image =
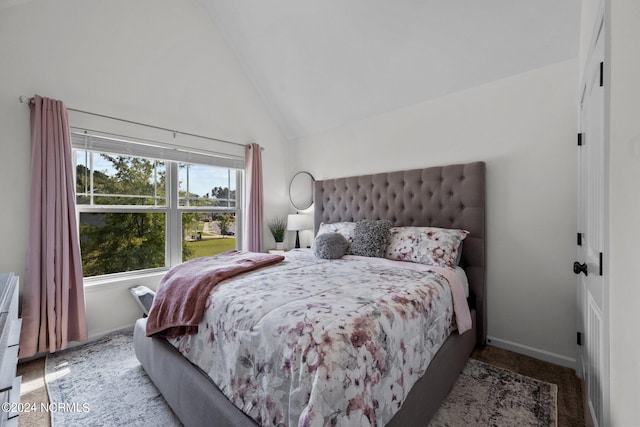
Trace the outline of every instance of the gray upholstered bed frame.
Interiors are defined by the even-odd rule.
[[[315,225],[316,230],[321,222],[354,221],[361,219],[390,219],[395,226],[430,226],[467,229],[470,233],[464,242],[461,264],[469,277],[470,292],[469,303],[472,309],[473,330],[461,335],[454,333],[445,342],[432,361],[424,376],[415,384],[401,408],[388,425],[394,426],[426,425],[450,390],[475,346],[484,345],[486,338],[486,255],[485,232],[485,165],[482,161],[473,163],[319,181],[314,183]],[[186,426],[256,426],[255,422],[234,406],[210,380],[208,376],[181,356],[179,352],[165,340],[145,337],[145,319],[139,319],[134,330],[134,341],[136,354],[142,365],[174,411]]]

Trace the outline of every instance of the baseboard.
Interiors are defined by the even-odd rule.
[[[124,327],[113,329],[109,331],[104,331],[97,334],[90,335],[88,338],[88,342],[92,342],[97,341],[109,335],[117,333],[132,333],[134,328],[134,326],[133,325],[129,325]]]
[[[577,365],[576,359],[571,358],[551,352],[524,345],[506,340],[505,340],[489,336],[487,338],[487,344],[500,348],[528,356],[551,363],[569,368],[575,370]]]
[[[69,343],[68,347],[69,349],[93,342],[97,341],[109,335],[120,333],[132,333],[133,329],[133,325],[130,325],[106,331],[102,331],[98,333],[89,335],[87,342],[73,342]]]
[[[67,349],[71,349],[91,342],[97,341],[109,335],[117,333],[131,333],[133,330],[133,325],[129,325],[124,327],[118,328],[112,330],[91,335],[88,336],[88,340],[85,342],[79,342],[73,341],[68,344]],[[25,363],[37,359],[45,357],[49,352],[39,352],[33,356],[19,359],[18,363]]]

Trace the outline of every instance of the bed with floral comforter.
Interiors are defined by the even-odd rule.
[[[424,373],[434,355],[456,326],[451,287],[461,287],[460,283],[437,267],[381,259],[349,256],[331,261],[318,259],[309,250],[289,251],[283,263],[238,276],[222,283],[212,291],[197,334],[168,340],[187,358],[205,372],[233,404],[263,426],[385,425],[399,409],[414,384]],[[455,310],[468,310],[467,304]]]

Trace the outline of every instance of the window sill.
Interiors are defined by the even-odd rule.
[[[166,273],[170,269],[166,268],[162,268],[151,271],[124,273],[111,275],[92,278],[85,278],[83,281],[85,292],[89,293],[109,289],[124,287],[128,288],[133,286],[153,284],[153,288]]]

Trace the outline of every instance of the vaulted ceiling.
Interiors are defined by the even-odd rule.
[[[573,58],[578,56],[580,0],[262,0],[203,0],[214,22],[246,71],[286,138],[295,139],[361,119],[419,103],[461,90]]]

